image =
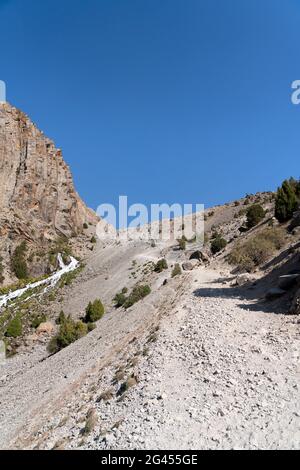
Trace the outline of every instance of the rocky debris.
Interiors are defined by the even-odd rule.
[[[156,332],[156,342],[148,339],[154,335],[151,331],[129,343],[122,350],[117,358],[100,371],[95,370],[85,378],[76,393],[67,395],[67,402],[37,429],[24,447],[33,448],[38,445],[42,449],[56,448],[62,442],[65,449],[129,450],[134,449],[287,449],[300,447],[300,440],[297,432],[300,413],[299,403],[298,374],[299,351],[297,345],[299,334],[287,316],[259,311],[249,312],[251,301],[244,300],[242,307],[240,299],[230,296],[230,286],[226,287],[220,283],[216,273],[200,268],[188,274],[191,278],[174,309],[166,311]],[[201,294],[196,296],[191,288],[196,282]],[[128,380],[138,376],[139,380],[123,386]],[[94,414],[92,422],[88,420],[90,413]]]
[[[185,262],[182,265],[183,270],[186,271],[190,271],[192,270],[200,264],[198,260],[196,259],[192,259],[192,260]]]

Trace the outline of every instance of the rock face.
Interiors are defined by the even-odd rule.
[[[39,235],[44,235],[52,231],[59,232],[68,237],[81,231],[84,222],[92,222],[95,217],[93,213],[87,209],[75,190],[70,170],[64,161],[60,150],[55,148],[54,143],[38,130],[26,115],[8,104],[0,104],[0,183],[1,187],[0,200],[0,209],[1,219],[7,217],[7,222],[21,218],[25,218],[27,227],[32,219],[37,229],[42,229]]]
[[[9,250],[14,241],[22,239],[32,243],[42,243],[56,239],[61,236],[67,237],[76,236],[82,232],[84,223],[93,225],[97,223],[97,218],[93,211],[87,208],[76,192],[74,188],[71,172],[63,159],[61,150],[57,149],[52,141],[41,132],[24,113],[18,110],[7,103],[0,103],[0,183],[1,187],[0,200],[0,220],[1,254]]]

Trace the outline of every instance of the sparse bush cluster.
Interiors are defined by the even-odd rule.
[[[285,238],[285,232],[280,228],[269,227],[259,233],[253,236],[248,240],[243,243],[237,244],[228,257],[229,263],[238,266],[239,268],[250,272],[256,267],[267,261],[274,253],[277,250],[283,246]]]
[[[100,299],[97,299],[93,302],[89,302],[88,307],[87,305],[86,311],[85,322],[87,323],[92,322],[92,323],[97,321],[103,317],[104,313],[104,307]]]
[[[48,346],[48,350],[52,355],[56,353],[84,336],[95,328],[95,322],[101,318],[104,314],[104,308],[102,303],[98,298],[93,302],[90,301],[86,309],[86,314],[83,320],[76,321],[69,315],[67,318],[62,310],[56,322],[59,326],[58,334],[53,337]]]
[[[113,300],[117,308],[122,306],[126,309],[130,307],[145,297],[150,294],[151,290],[150,286],[146,285],[136,285],[132,290],[128,296],[126,296],[127,290],[125,292],[124,288],[120,293],[116,294],[116,295]]]
[[[116,294],[113,300],[114,303],[116,308],[119,308],[123,306],[126,300],[126,295],[128,291],[129,290],[125,287],[124,287],[121,292]]]
[[[11,260],[11,263],[12,269],[14,273],[18,279],[27,279],[28,277],[28,270],[26,258],[26,253],[27,249],[25,240],[19,245],[18,245],[13,253]]]
[[[284,223],[292,218],[293,214],[297,209],[299,204],[300,198],[300,181],[290,178],[289,180],[285,180],[280,188],[278,188],[275,200],[275,216],[280,223]]]

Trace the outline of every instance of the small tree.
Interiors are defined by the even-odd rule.
[[[86,311],[85,322],[90,323],[88,322],[93,322],[97,321],[102,318],[105,312],[104,307],[100,299],[97,299],[93,302],[89,302],[88,307],[87,305]]]
[[[299,190],[298,186],[293,183],[291,185],[291,181],[285,180],[280,188],[278,188],[275,201],[275,216],[280,223],[286,222],[292,218],[293,214],[296,210],[298,205],[297,193]]]
[[[246,214],[247,216],[247,226],[249,229],[252,228],[257,225],[264,219],[265,215],[265,211],[261,205],[259,204],[254,204],[248,209]]]

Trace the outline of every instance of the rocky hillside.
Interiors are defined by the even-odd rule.
[[[17,243],[25,240],[30,248],[37,247],[44,248],[59,238],[68,239],[82,234],[84,225],[94,225],[97,219],[94,213],[86,207],[75,190],[70,169],[63,159],[61,150],[57,149],[54,143],[41,132],[24,113],[6,103],[0,103],[0,183],[1,187],[0,202],[0,253],[6,266],[6,277],[10,279],[9,261],[12,252]]]

